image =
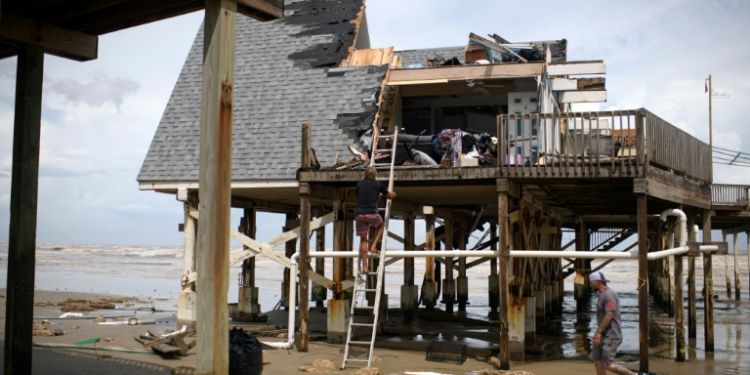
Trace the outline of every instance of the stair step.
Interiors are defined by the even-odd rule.
[[[354,326],[363,327],[372,327],[375,325],[372,323],[353,323],[350,325]]]
[[[368,341],[349,341],[350,346],[351,345],[355,345],[368,346],[372,343]]]

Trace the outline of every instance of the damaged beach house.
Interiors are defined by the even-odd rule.
[[[409,317],[441,309],[445,321],[466,310],[469,299],[467,269],[489,263],[485,293],[489,304],[487,346],[504,367],[543,347],[535,338],[535,325],[561,317],[565,278],[573,279],[577,309],[586,309],[590,296],[587,279],[593,259],[639,259],[639,276],[650,286],[639,290],[640,335],[648,338],[648,292],[657,296],[666,310],[674,311],[676,326],[683,327],[683,293],[695,293],[695,288],[682,292],[681,257],[703,258],[704,271],[710,272],[711,257],[726,251],[726,243],[711,243],[710,229],[747,228],[747,218],[725,214],[715,206],[734,203],[712,201],[712,160],[709,146],[645,109],[574,113],[571,104],[607,101],[604,61],[569,61],[566,39],[527,42],[509,41],[500,36],[468,34],[463,46],[403,51],[370,46],[364,0],[286,1],[284,18],[267,22],[237,18],[231,180],[231,206],[245,210],[240,228],[231,233],[245,248],[229,260],[242,266],[238,308],[232,319],[246,321],[263,319],[256,282],[256,257],[266,257],[286,267],[279,279],[290,313],[288,348],[308,349],[308,310],[314,306],[327,312],[326,338],[346,347],[344,367],[358,361],[369,364],[378,340],[387,334],[388,296],[383,293],[384,268],[403,261],[399,313]],[[178,307],[179,324],[196,324],[198,199],[202,53],[204,36],[199,30],[138,175],[140,189],[176,195],[185,208],[185,262]],[[399,199],[383,202],[386,233],[363,286],[355,283],[357,246],[354,236],[355,187],[368,165],[377,167]],[[260,211],[287,215],[281,235],[265,242],[256,241],[256,214]],[[713,346],[712,302],[705,306],[706,348]],[[425,220],[425,244],[415,244],[415,220]],[[648,370],[648,339],[641,339],[641,371]],[[677,329],[676,358],[684,360],[683,329]],[[403,237],[386,229],[390,219],[403,221]],[[636,238],[633,252],[613,248],[629,238]],[[469,238],[475,231],[484,236],[469,250]],[[563,244],[563,232],[575,233],[575,240]],[[325,244],[325,229],[332,230],[333,244]],[[697,244],[697,228],[704,230],[704,243]],[[688,314],[688,323],[695,327],[695,315]],[[328,269],[324,258],[334,258]]]

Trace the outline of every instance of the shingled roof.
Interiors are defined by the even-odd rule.
[[[346,146],[355,142],[358,130],[371,124],[376,109],[375,102],[387,67],[336,68],[355,44],[363,10],[363,0],[318,0],[294,1],[286,0],[285,19],[263,23],[246,17],[238,17],[236,29],[236,46],[232,177],[233,181],[292,180],[300,164],[301,122],[309,122],[312,126],[312,145],[322,165],[332,165],[336,151],[346,152]],[[139,182],[191,182],[199,180],[199,153],[203,33],[202,26],[196,37],[153,139],[138,177]],[[369,48],[369,41],[361,39],[366,31],[360,37],[358,48]]]

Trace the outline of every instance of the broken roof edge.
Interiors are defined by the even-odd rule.
[[[142,191],[150,191],[188,189],[199,189],[199,182],[195,180],[145,180],[143,181],[138,181],[138,188]],[[280,179],[278,180],[233,180],[230,185],[232,189],[260,189],[267,188],[271,189],[288,188],[299,188],[298,181],[289,179]]]

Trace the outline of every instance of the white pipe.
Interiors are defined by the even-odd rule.
[[[663,211],[660,215],[660,219],[666,222],[668,216],[677,216],[679,221],[679,230],[680,236],[679,247],[683,247],[686,246],[688,238],[687,237],[687,219],[686,214],[682,211],[678,209],[668,209]]]
[[[686,246],[682,246],[676,248],[664,250],[661,251],[648,253],[647,258],[649,260],[654,260],[664,258],[670,256],[677,255],[681,255],[688,252],[689,248]]]
[[[574,258],[597,259],[637,259],[637,252],[616,252],[612,253],[598,252],[565,251],[553,250],[511,250],[509,255],[513,258]],[[393,251],[387,250],[384,256],[392,258],[425,258],[434,257],[438,258],[453,257],[474,257],[478,258],[495,257],[499,255],[499,251],[491,250],[484,250],[480,251],[470,250],[455,250],[445,251],[441,250],[429,251]],[[355,258],[360,255],[357,251],[327,251],[323,252],[310,252],[310,258]],[[379,255],[370,253],[368,257],[379,257]]]
[[[288,303],[289,309],[288,308],[287,341],[285,342],[263,342],[261,343],[276,349],[288,350],[294,348],[295,332],[295,323],[296,317],[295,313],[296,309],[297,277],[298,259],[301,253],[297,252],[290,257],[290,283]]]

